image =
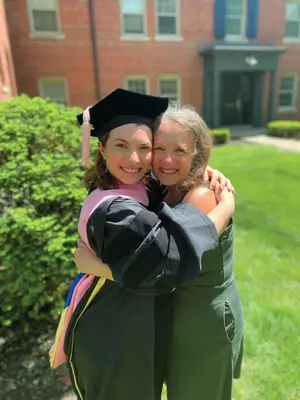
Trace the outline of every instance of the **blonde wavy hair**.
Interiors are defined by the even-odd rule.
[[[184,180],[178,184],[178,189],[184,191],[188,191],[196,187],[207,184],[205,175],[205,171],[211,154],[212,142],[208,127],[207,126],[203,119],[192,106],[181,106],[176,102],[170,102],[169,106],[165,113],[161,116],[160,120],[171,120],[185,128],[192,137],[195,145],[194,152],[194,157],[192,163],[190,172]]]

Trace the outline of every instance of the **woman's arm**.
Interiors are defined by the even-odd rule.
[[[112,197],[103,202],[93,213],[89,219],[87,226],[87,233],[90,246],[96,254],[104,263],[109,265],[114,280],[129,289],[146,293],[160,293],[172,290],[184,282],[194,278],[201,270],[202,257],[205,252],[218,247],[218,237],[214,223],[204,214],[187,204],[181,204],[173,208],[163,203],[157,215],[149,211],[135,200],[131,198]]]
[[[182,201],[189,204],[206,213],[209,218],[214,222],[219,236],[223,233],[227,226],[230,218],[234,211],[235,202],[233,193],[229,191],[226,187],[222,190],[218,190],[214,192],[204,187],[198,187],[188,193]],[[229,217],[228,211],[230,210],[230,215]],[[217,201],[218,198],[219,204]]]
[[[219,171],[209,166],[208,165],[205,172],[206,174],[206,180],[210,179],[210,184],[209,186],[211,190],[219,189],[218,188],[218,186],[222,189],[226,187],[228,190],[234,192],[235,190],[230,180]]]
[[[109,280],[113,280],[112,274],[111,270],[108,265],[102,262],[102,260],[97,257],[85,244],[80,238],[77,242],[78,247],[75,252],[73,260],[80,272],[91,275],[102,277]]]

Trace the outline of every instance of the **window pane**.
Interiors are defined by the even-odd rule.
[[[144,12],[144,0],[121,0],[122,13],[125,14],[143,14]]]
[[[163,94],[173,94],[177,93],[177,81],[176,79],[172,80],[171,79],[169,80],[161,80],[160,83],[160,93]]]
[[[295,22],[287,21],[286,24],[285,37],[296,38],[300,38],[300,22]]]
[[[43,97],[49,97],[54,100],[57,101],[65,103],[66,101],[66,91],[65,82],[63,81],[48,80],[43,80],[41,83],[41,94],[39,94]]]
[[[285,107],[289,107],[293,106],[293,94],[291,93],[280,93],[279,105]]]
[[[176,17],[168,16],[159,16],[158,19],[158,33],[161,34],[169,34],[173,35],[177,33],[176,22]]]
[[[132,15],[126,14],[128,15],[124,15],[124,32],[126,33],[139,34],[143,34],[144,32],[143,16],[141,15]]]
[[[177,0],[157,0],[157,13],[161,13],[176,14],[177,2]]]
[[[281,90],[287,90],[292,91],[294,86],[294,79],[291,75],[291,77],[283,77],[281,81]]]
[[[241,19],[231,18],[227,18],[226,21],[226,33],[230,35],[240,35],[242,34],[241,23]]]
[[[300,20],[300,4],[294,3],[288,3],[286,6],[286,20]]]
[[[57,18],[56,13],[55,11],[41,11],[33,10],[33,17],[34,31],[39,32],[58,32]]]
[[[131,91],[136,92],[143,94],[146,94],[146,81],[145,79],[142,79],[138,80],[128,80],[127,83],[127,89]]]
[[[56,10],[56,0],[30,0],[30,5],[33,11],[34,10],[49,10],[53,11]]]
[[[234,16],[242,16],[244,8],[244,1],[242,0],[229,0],[227,4],[227,15]]]

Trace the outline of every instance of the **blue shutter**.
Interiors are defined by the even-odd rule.
[[[250,39],[254,39],[257,37],[258,33],[258,29],[259,9],[259,0],[248,0],[247,21],[247,37]]]
[[[222,39],[225,37],[226,29],[226,5],[227,1],[225,0],[215,0],[214,21],[214,25],[215,38],[218,39]]]

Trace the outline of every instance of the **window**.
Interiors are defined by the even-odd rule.
[[[42,0],[44,1],[36,0],[28,0],[29,17],[31,32],[35,34],[56,34],[60,33],[58,18],[58,5],[57,0]]]
[[[39,83],[39,95],[44,98],[48,98],[48,97],[55,102],[67,105],[68,101],[67,100],[67,86],[66,79],[62,77],[49,77],[45,78],[40,78]]]
[[[289,109],[296,108],[297,95],[298,77],[298,76],[294,74],[295,75],[286,75],[282,77],[281,82],[280,90],[279,103],[279,107],[283,109]]]
[[[143,94],[147,94],[149,92],[148,89],[148,81],[147,77],[127,77],[125,80],[125,85],[126,89],[131,91]]]
[[[123,35],[145,35],[145,0],[121,0],[121,12],[123,31]]]
[[[156,0],[156,4],[157,26],[157,35],[176,36],[178,35],[178,0]]]
[[[167,97],[172,101],[180,101],[180,78],[178,77],[168,76],[158,77],[158,92],[159,96],[166,97]]]
[[[239,37],[245,37],[246,27],[246,5],[247,7],[246,0],[227,0],[226,19],[226,36]]]
[[[288,1],[286,5],[286,23],[285,34],[285,38],[292,39],[296,39],[300,40],[300,3],[296,2]]]

